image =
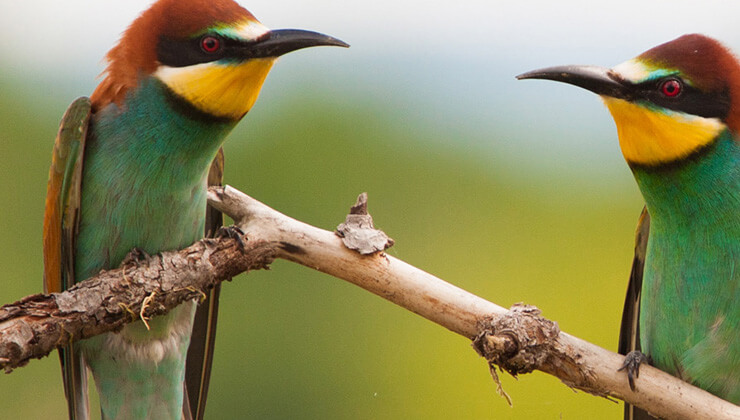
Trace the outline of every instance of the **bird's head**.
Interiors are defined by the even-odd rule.
[[[714,39],[692,33],[648,50],[637,57],[610,69],[592,66],[561,66],[532,71],[519,75],[517,79],[548,79],[576,85],[598,94],[602,97],[616,122],[620,144],[624,157],[631,166],[660,166],[681,161],[710,145],[726,128],[740,135],[740,65],[731,52]]]
[[[105,71],[105,77],[91,97],[94,109],[101,109],[111,103],[122,105],[127,94],[138,86],[144,77],[154,77],[163,83],[175,95],[203,113],[222,119],[238,120],[248,112],[256,100],[264,80],[277,57],[298,49],[315,46],[349,46],[340,40],[314,32],[299,30],[268,30],[248,11],[231,0],[159,0],[137,18],[124,33],[120,41],[107,55],[108,66]]]

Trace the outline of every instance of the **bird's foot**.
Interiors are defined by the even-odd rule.
[[[216,238],[228,238],[235,239],[239,248],[239,250],[243,252],[245,249],[245,245],[243,237],[245,234],[240,228],[234,225],[224,227],[220,227],[217,231],[215,235]]]
[[[138,269],[140,267],[140,263],[147,260],[151,256],[141,248],[136,247],[131,250],[124,258],[121,264],[121,266],[135,265]]]
[[[635,391],[635,386],[634,379],[639,377],[639,368],[642,363],[649,363],[649,358],[644,354],[639,351],[635,350],[627,354],[622,365],[618,370],[619,371],[625,370],[627,374],[630,387],[631,391]]]

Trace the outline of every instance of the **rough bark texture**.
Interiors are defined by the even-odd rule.
[[[183,250],[163,253],[147,258],[132,258],[118,269],[104,272],[73,287],[65,292],[48,295],[33,295],[0,308],[0,366],[7,372],[24,365],[31,359],[43,357],[59,346],[71,340],[78,340],[106,332],[119,330],[123,325],[140,319],[146,322],[150,317],[163,314],[185,301],[200,298],[217,283],[245,271],[264,268],[273,261],[279,244],[262,241],[243,241],[244,248],[235,239],[204,239]]]
[[[473,341],[474,349],[491,364],[499,366],[513,376],[529,373],[536,369],[541,369],[546,363],[552,363],[553,355],[556,354],[555,359],[563,358],[555,344],[560,332],[558,324],[540,316],[540,310],[534,306],[517,304],[502,316],[494,317],[484,323],[483,330]],[[569,361],[569,365],[576,364]]]
[[[556,323],[541,317],[538,308],[517,304],[509,311],[380,251],[367,255],[348,249],[337,234],[292,219],[230,187],[209,190],[209,203],[233,218],[249,240],[229,239],[203,240],[182,251],[165,253],[140,261],[133,259],[121,268],[100,274],[61,294],[30,296],[0,309],[0,366],[7,371],[47,354],[61,343],[119,329],[126,323],[164,313],[182,302],[197,298],[218,282],[247,270],[264,268],[276,258],[283,258],[332,275],[350,282],[472,340],[475,348],[488,362],[494,378],[496,365],[516,376],[537,369],[560,378],[567,385],[596,395],[615,397],[645,409],[662,418],[677,419],[740,419],[740,408],[650,366],[642,367],[635,391],[630,390],[626,375],[618,371],[624,357],[560,331]],[[361,222],[363,229],[371,226]]]

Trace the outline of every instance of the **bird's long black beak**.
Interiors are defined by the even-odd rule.
[[[287,53],[300,49],[317,46],[328,46],[349,47],[349,44],[330,36],[315,32],[302,30],[290,29],[283,29],[281,30],[271,30],[261,37],[253,44],[249,45],[248,49],[250,58],[271,57],[278,57]]]
[[[615,72],[610,69],[596,66],[586,66],[571,65],[567,66],[557,66],[526,72],[515,77],[520,80],[525,79],[541,79],[552,80],[566,83],[581,87],[597,94],[617,98],[621,98],[626,99],[630,92],[625,83]]]

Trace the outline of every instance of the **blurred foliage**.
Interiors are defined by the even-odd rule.
[[[618,325],[630,261],[634,226],[642,204],[632,183],[615,183],[604,188],[588,181],[588,174],[543,172],[496,153],[495,144],[506,142],[506,131],[526,131],[528,127],[502,127],[501,132],[480,133],[460,120],[448,121],[445,127],[411,117],[390,98],[383,102],[325,90],[310,84],[287,101],[262,101],[231,136],[226,146],[227,182],[288,215],[326,229],[334,229],[361,191],[369,192],[369,208],[376,224],[397,241],[389,253],[504,307],[520,301],[536,305],[567,332],[612,350],[616,347]],[[515,380],[503,374],[503,385],[515,402],[512,409],[497,395],[486,366],[465,339],[340,280],[279,260],[270,271],[251,273],[225,285],[207,417],[214,419],[264,418],[337,419],[417,418],[422,419],[477,418],[516,419],[621,418],[621,405],[569,389],[553,378],[538,372]],[[0,185],[0,264],[4,267],[0,301],[8,302],[41,290],[41,223],[49,159],[58,121],[67,104],[47,95],[44,88],[0,77],[0,148],[2,181]],[[4,395],[0,418],[65,418],[64,400],[56,354],[7,375],[0,381],[0,394]],[[468,137],[490,139],[487,150],[464,139]],[[566,141],[553,136],[548,142]]]

